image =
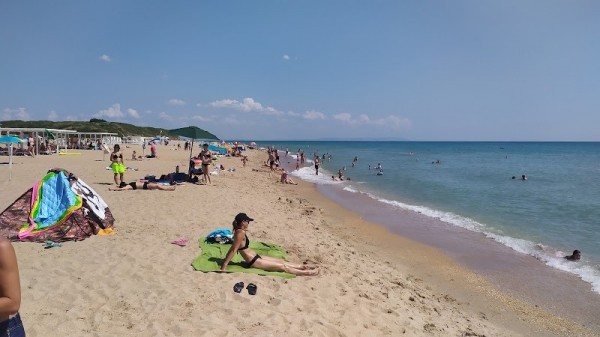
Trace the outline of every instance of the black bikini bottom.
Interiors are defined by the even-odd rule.
[[[256,254],[254,258],[248,263],[244,263],[243,266],[245,268],[251,268],[254,263],[259,259],[262,257],[258,254]]]
[[[134,190],[138,189],[137,188],[137,183],[135,182],[133,182],[129,184],[132,188]],[[146,190],[148,189],[148,182],[144,182],[143,185],[143,189]]]

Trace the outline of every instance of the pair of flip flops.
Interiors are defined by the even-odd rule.
[[[257,291],[257,287],[255,284],[251,283],[250,282],[246,288],[247,289],[249,294],[251,295],[255,295]],[[241,292],[244,287],[244,282],[239,282],[235,284],[233,288],[234,292],[239,293]]]

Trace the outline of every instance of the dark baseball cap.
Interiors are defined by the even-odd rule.
[[[245,220],[249,221],[253,221],[255,219],[250,218],[246,213],[240,213],[236,215],[235,220],[238,223],[240,223]]]

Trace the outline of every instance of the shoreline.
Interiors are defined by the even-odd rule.
[[[327,197],[356,212],[367,221],[373,222],[393,233],[438,249],[450,257],[457,263],[484,277],[502,291],[534,305],[539,306],[559,316],[564,317],[599,331],[600,325],[596,318],[600,313],[600,303],[590,298],[600,298],[598,294],[592,291],[591,285],[575,275],[551,267],[529,255],[520,253],[480,233],[447,224],[441,220],[411,211],[397,208],[357,194],[344,191],[334,186],[317,185],[317,189]],[[398,221],[399,217],[404,221]]]
[[[23,300],[21,311],[28,336],[43,336],[49,330],[65,336],[96,335],[100,336],[207,335],[234,336],[242,334],[249,336],[310,335],[322,336],[399,335],[486,335],[490,336],[541,335],[595,335],[575,323],[550,314],[500,292],[482,277],[461,266],[439,250],[397,235],[322,195],[313,184],[302,181],[297,186],[278,184],[279,175],[270,176],[263,165],[264,152],[252,150],[248,167],[243,168],[238,158],[221,159],[217,163],[236,168],[235,172],[223,172],[213,178],[213,185],[183,185],[173,192],[151,191],[108,192],[106,183],[112,182],[112,173],[105,170],[101,151],[82,151],[81,155],[20,158],[13,170],[13,180],[0,182],[3,192],[0,202],[2,210],[24,192],[51,167],[61,166],[79,175],[105,199],[114,215],[117,234],[110,236],[94,236],[81,242],[66,242],[63,247],[44,250],[41,244],[13,243],[19,259]],[[215,228],[230,228],[233,214],[244,211],[256,220],[249,233],[250,239],[280,244],[289,252],[290,260],[316,262],[322,266],[318,277],[300,277],[290,280],[240,273],[204,273],[191,270],[190,262],[200,254],[197,239]],[[176,165],[187,168],[188,152],[159,147],[159,159],[125,163],[140,169],[126,174],[127,182],[144,175],[173,171]],[[231,286],[241,280],[258,284],[257,296],[233,293]],[[173,245],[168,241],[184,237],[190,240],[186,248]]]
[[[444,251],[422,242],[414,240],[399,233],[395,233],[385,226],[379,223],[365,219],[361,214],[340,204],[318,191],[316,184],[309,183],[314,190],[307,193],[321,194],[319,197],[311,196],[321,204],[326,204],[348,223],[352,224],[352,228],[357,234],[348,239],[369,242],[370,253],[374,253],[373,248],[384,246],[387,251],[383,256],[385,264],[391,264],[404,271],[424,280],[430,286],[435,284],[435,289],[443,293],[450,293],[459,301],[464,301],[473,313],[477,311],[491,321],[504,327],[517,327],[514,332],[525,335],[531,335],[545,330],[546,334],[550,333],[568,336],[579,330],[581,335],[586,335],[585,330],[580,329],[580,325],[570,320],[542,310],[538,306],[516,298],[498,289],[485,277],[458,263]],[[490,310],[494,315],[484,313]],[[533,328],[542,330],[529,330]],[[532,322],[528,324],[522,322]],[[596,335],[590,331],[591,335]]]

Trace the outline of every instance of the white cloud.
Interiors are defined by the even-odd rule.
[[[322,113],[317,111],[311,110],[312,111],[307,111],[301,116],[305,119],[311,120],[320,119],[325,119],[325,115]]]
[[[290,56],[286,54],[284,54],[282,58],[283,58],[283,60],[289,61],[290,60]]]
[[[58,119],[59,115],[54,111],[50,111],[47,117],[48,119],[49,120],[54,121]]]
[[[140,116],[137,110],[131,108],[130,107],[127,111],[129,115],[135,118],[140,118]]]
[[[209,105],[216,108],[230,108],[240,103],[236,100],[226,99],[223,100],[219,100],[214,102],[211,102]]]
[[[225,124],[229,124],[238,125],[243,123],[239,120],[235,118],[231,117],[227,117],[223,119],[223,121]]]
[[[280,116],[284,114],[284,112],[279,111],[274,108],[270,107],[266,107],[263,111],[264,114],[269,115],[273,115]]]
[[[14,109],[6,108],[3,110],[1,116],[0,114],[1,119],[12,120],[10,119],[23,120],[30,120],[30,115],[26,110],[26,108],[20,107],[21,108]]]
[[[352,120],[352,116],[348,113],[342,113],[334,115],[333,114],[333,118],[336,120],[345,121],[343,122],[348,122]]]
[[[250,98],[244,98],[241,103],[240,103],[238,108],[245,112],[256,111],[262,111],[263,107],[261,103],[254,101],[254,99]]]
[[[110,62],[112,61],[110,56],[106,55],[107,54],[103,54],[98,58],[101,60],[106,62]]]
[[[173,106],[181,106],[186,104],[186,102],[182,100],[178,99],[171,99],[166,103]]]
[[[164,112],[160,112],[159,115],[160,118],[165,119],[171,120],[172,118],[172,116],[171,116],[167,113],[163,111]]]
[[[119,102],[117,103],[107,109],[104,110],[100,110],[98,113],[94,114],[94,117],[101,117],[116,118],[120,118],[124,117],[124,113],[121,111]]]
[[[390,115],[390,116],[383,118],[383,124],[391,125],[393,128],[400,129],[406,129],[411,127],[412,125],[411,121],[407,118],[401,118],[396,116]]]
[[[210,103],[209,106],[216,108],[228,108],[237,110],[245,112],[258,112],[269,115],[279,115],[284,114],[273,107],[265,106],[251,98],[245,98],[241,101],[230,99],[226,99],[215,101]]]
[[[200,115],[195,115],[191,117],[193,120],[197,120],[203,122],[209,122],[213,120],[209,117],[205,117]]]
[[[78,120],[77,116],[72,115],[68,115],[64,118],[67,118],[64,120],[69,121],[76,121]]]
[[[369,116],[365,114],[361,114],[356,118],[352,118],[352,115],[348,113],[341,113],[333,116],[334,119],[351,125],[363,125],[367,124],[371,125],[388,126],[394,129],[405,129],[410,127],[411,123],[409,119],[391,115],[381,118],[373,119]]]

